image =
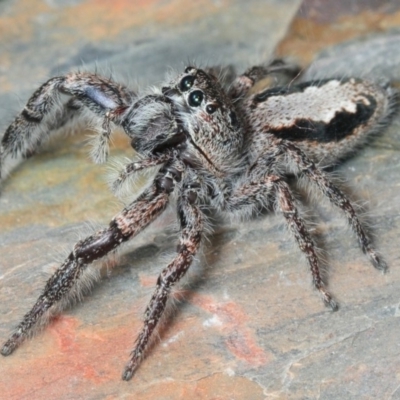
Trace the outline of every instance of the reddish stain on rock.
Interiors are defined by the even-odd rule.
[[[255,332],[248,326],[248,317],[245,311],[236,303],[232,302],[220,303],[216,303],[214,299],[210,296],[204,296],[196,294],[191,297],[190,301],[207,312],[215,314],[221,322],[221,329],[226,336],[226,343],[227,347],[232,353],[236,357],[252,365],[257,366],[263,365],[270,361],[272,356],[266,353],[262,348],[258,346]]]

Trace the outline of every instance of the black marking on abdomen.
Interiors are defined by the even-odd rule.
[[[292,141],[316,141],[325,143],[341,141],[347,137],[353,135],[355,130],[360,127],[366,125],[374,113],[377,105],[376,101],[372,96],[367,96],[370,103],[369,105],[359,102],[357,105],[356,112],[352,113],[347,111],[343,111],[336,112],[334,118],[328,123],[320,121],[316,121],[309,119],[296,119],[291,126],[274,127],[268,126],[265,127],[266,131],[279,138]]]

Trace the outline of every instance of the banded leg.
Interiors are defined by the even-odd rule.
[[[20,156],[24,158],[36,152],[43,141],[49,136],[51,132],[59,128],[78,115],[82,115],[85,108],[89,109],[96,116],[101,119],[101,129],[98,147],[92,154],[96,162],[103,162],[107,154],[108,141],[110,133],[110,123],[118,120],[131,102],[134,94],[122,86],[117,84],[110,80],[93,74],[83,73],[72,73],[67,75],[53,78],[46,82],[31,96],[22,112],[7,129],[2,139],[0,149],[0,178],[2,166],[6,157],[10,156],[14,158]]]
[[[295,238],[301,251],[304,253],[307,259],[311,270],[314,286],[320,293],[325,304],[335,311],[338,309],[338,305],[326,288],[322,280],[320,271],[319,262],[316,252],[316,246],[303,221],[298,212],[294,199],[286,182],[276,177],[268,177],[274,182],[275,190],[277,194],[279,208]]]
[[[344,212],[352,229],[355,233],[362,250],[369,258],[374,267],[384,273],[388,268],[386,263],[379,254],[374,247],[371,239],[361,223],[351,203],[338,187],[335,186],[321,170],[317,168],[313,162],[297,147],[291,143],[286,141],[282,141],[283,153],[288,155],[296,164],[301,172],[305,174],[310,180],[316,184],[321,191],[330,201],[333,204]]]
[[[338,308],[337,304],[325,287],[321,276],[319,262],[314,241],[309,233],[305,224],[299,213],[289,187],[282,179],[276,176],[269,175],[262,181],[257,180],[243,185],[237,188],[230,198],[226,205],[226,209],[231,212],[236,212],[242,209],[254,212],[256,207],[264,206],[276,199],[277,207],[284,217],[301,250],[306,257],[310,267],[314,286],[320,293],[325,304],[328,305],[334,312]]]
[[[250,68],[234,80],[229,91],[229,96],[234,99],[243,98],[256,83],[271,74],[282,74],[286,77],[285,82],[278,82],[280,85],[294,79],[299,76],[301,72],[301,68],[296,65],[287,63],[277,58],[268,65],[255,66]]]
[[[156,289],[145,312],[144,326],[136,341],[136,345],[131,354],[131,358],[124,370],[122,377],[123,380],[130,380],[140,364],[149,345],[152,335],[164,312],[172,288],[185,274],[189,268],[199,248],[203,229],[203,216],[201,210],[195,204],[197,199],[197,195],[195,191],[191,189],[187,189],[183,194],[180,202],[178,205],[178,213],[181,231],[178,249],[178,253],[173,261],[163,270],[158,278]]]
[[[32,309],[25,315],[15,331],[3,346],[0,353],[5,356],[11,354],[27,336],[31,334],[35,327],[42,321],[43,317],[50,308],[57,305],[69,295],[88,264],[103,257],[115,249],[122,243],[130,239],[139,233],[164,211],[167,205],[170,191],[163,189],[161,185],[157,183],[146,191],[134,202],[114,217],[108,228],[100,231],[78,242],[66,260],[48,281],[42,294],[38,299]]]

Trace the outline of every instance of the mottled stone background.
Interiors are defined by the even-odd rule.
[[[270,215],[251,222],[219,226],[200,256],[169,322],[161,332],[161,341],[156,344],[131,382],[122,382],[119,378],[141,324],[142,313],[159,273],[175,250],[175,236],[171,228],[173,212],[156,222],[150,230],[134,240],[114,269],[103,268],[103,279],[83,301],[62,314],[34,339],[25,343],[10,357],[0,359],[0,398],[9,399],[318,399],[400,399],[400,351],[398,338],[400,325],[400,249],[398,243],[400,224],[400,122],[398,118],[379,140],[337,170],[350,194],[367,206],[379,247],[392,268],[385,277],[376,272],[361,253],[341,214],[325,203],[306,202],[305,206],[329,266],[329,287],[342,306],[336,314],[328,311],[311,288],[310,275],[279,215]],[[169,66],[180,69],[189,62],[201,64],[232,64],[240,69],[267,60],[274,55],[288,57],[306,66],[315,60],[305,76],[316,77],[350,74],[400,82],[400,3],[395,0],[332,0],[322,1],[268,0],[129,1],[81,0],[4,0],[0,2],[0,122],[3,131],[36,87],[50,77],[74,69],[97,69],[135,87],[160,82]],[[107,168],[90,163],[82,134],[54,142],[39,155],[21,165],[3,184],[0,199],[0,337],[4,340],[38,296],[48,276],[86,228],[88,222],[104,225],[122,206],[108,191],[104,176]],[[125,137],[116,134],[112,156],[131,156]]]

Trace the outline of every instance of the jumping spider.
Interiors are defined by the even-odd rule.
[[[143,328],[121,378],[128,381],[137,369],[166,307],[172,288],[186,273],[199,249],[207,220],[206,209],[212,209],[224,215],[248,218],[271,206],[282,214],[310,267],[314,286],[331,309],[336,311],[337,305],[321,279],[320,266],[314,242],[300,214],[288,182],[288,176],[303,176],[344,213],[358,240],[362,250],[378,270],[385,271],[387,266],[372,244],[368,233],[360,222],[352,204],[332,182],[323,168],[336,164],[342,159],[350,156],[374,134],[379,133],[390,120],[396,107],[396,92],[389,87],[355,79],[331,79],[292,84],[297,71],[277,61],[271,65],[251,67],[244,74],[224,79],[218,78],[218,68],[201,69],[190,66],[163,86],[141,96],[112,80],[91,73],[72,73],[50,79],[34,93],[23,110],[5,132],[0,147],[0,170],[12,158],[25,158],[36,152],[44,140],[57,129],[71,122],[98,123],[98,133],[92,157],[98,163],[107,159],[110,134],[116,126],[122,127],[140,158],[126,165],[112,186],[116,191],[131,177],[148,168],[158,166],[155,177],[136,199],[115,216],[107,227],[78,242],[60,268],[51,276],[37,301],[1,349],[3,356],[11,354],[34,329],[78,288],[87,265],[112,253],[123,243],[131,239],[161,215],[173,197],[176,202],[177,217],[180,225],[179,242],[175,258],[159,275],[155,291],[145,312]],[[289,76],[288,84],[252,93],[256,83],[277,70]]]

